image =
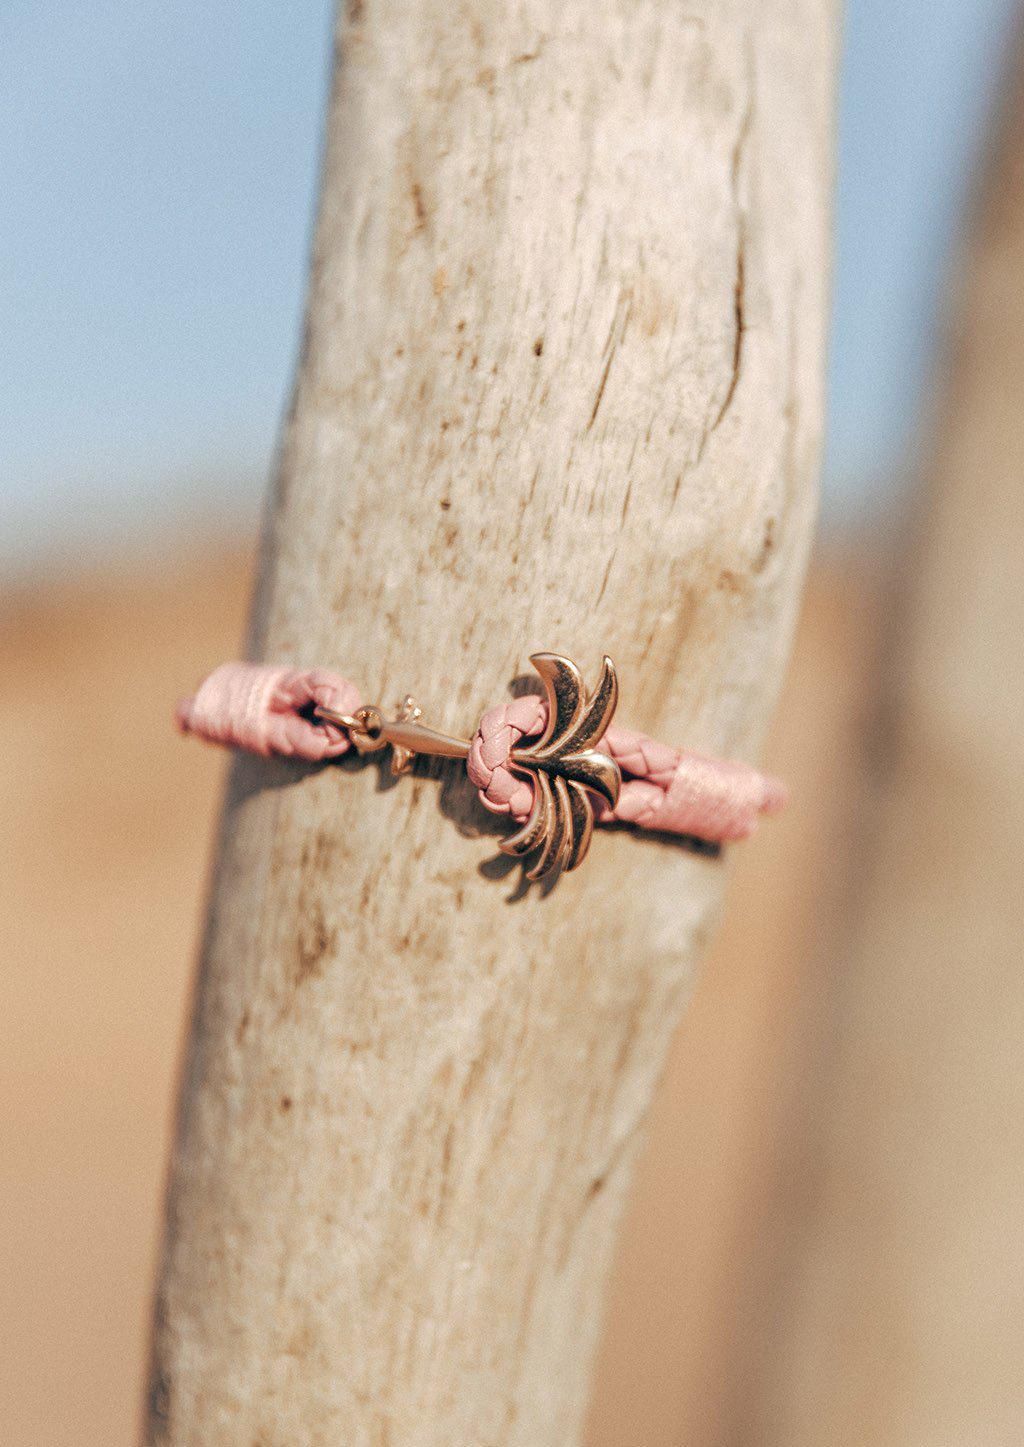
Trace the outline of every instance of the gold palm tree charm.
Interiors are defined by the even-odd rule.
[[[594,828],[593,793],[615,806],[621,786],[620,769],[612,758],[592,747],[605,733],[617,705],[618,689],[614,663],[605,655],[597,687],[588,697],[577,665],[562,655],[539,653],[530,658],[542,680],[548,704],[546,728],[534,742],[511,752],[510,766],[529,777],[534,787],[533,805],[527,822],[499,846],[506,853],[520,858],[537,850],[537,858],[526,872],[529,880],[538,880],[556,872],[576,868],[586,855]],[[361,706],[352,716],[317,705],[314,716],[348,731],[352,743],[360,753],[373,753],[391,745],[393,772],[406,772],[415,755],[466,759],[471,747],[468,741],[433,731],[419,723],[421,709],[407,696],[396,717],[389,719],[378,705]]]
[[[529,776],[535,790],[531,814],[521,829],[500,844],[501,851],[519,857],[538,851],[537,859],[526,872],[529,879],[538,880],[560,870],[572,870],[581,863],[589,848],[595,820],[591,793],[597,794],[614,807],[618,799],[622,779],[618,765],[607,755],[592,747],[605,733],[616,708],[618,693],[616,673],[611,659],[605,655],[599,680],[594,692],[587,697],[579,669],[569,658],[540,652],[530,658],[544,685],[549,713],[544,731],[534,743],[512,751],[511,765]]]

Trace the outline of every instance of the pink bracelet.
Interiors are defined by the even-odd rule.
[[[304,671],[238,662],[219,666],[177,710],[179,728],[214,742],[265,755],[285,755],[316,762],[337,758],[353,746],[364,755],[391,746],[393,772],[406,772],[415,755],[461,758],[487,809],[509,815],[520,827],[499,845],[510,856],[537,855],[526,875],[532,880],[576,867],[586,855],[594,823],[622,822],[714,843],[748,838],[755,830],[759,815],[779,812],[787,800],[783,784],[745,765],[674,749],[611,723],[618,697],[617,672],[607,656],[596,688],[587,695],[578,666],[561,655],[538,653],[530,657],[546,693],[518,698],[485,712],[471,742],[441,734],[419,724],[420,709],[408,698],[393,719],[375,705],[362,705],[355,685],[327,669]]]

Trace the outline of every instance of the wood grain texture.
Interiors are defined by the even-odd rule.
[[[335,665],[383,701],[414,689],[432,725],[458,733],[504,696],[537,647],[569,652],[590,676],[607,650],[620,668],[623,721],[694,746],[749,755],[757,750],[788,650],[812,519],[821,416],[834,20],[827,0],[680,7],[667,2],[365,0],[342,14],[305,341],[267,534],[253,627],[255,654],[285,663]],[[639,1129],[720,895],[722,864],[624,831],[601,832],[583,869],[545,893],[496,858],[496,825],[453,773],[390,781],[371,765],[318,769],[244,760],[235,767],[223,830],[183,1091],[156,1328],[148,1440],[179,1443],[566,1444],[578,1440],[609,1252]]]
[[[1024,1003],[1022,972],[1024,845],[1024,485],[1024,292],[1024,35],[1020,30],[959,279],[931,466],[912,547],[904,560],[879,708],[886,725],[872,735],[872,773],[863,806],[867,835],[844,923],[852,938],[840,958],[822,1052],[808,1061],[803,1152],[814,1168],[781,1230],[793,1235],[790,1282],[773,1314],[766,1374],[743,1439],[780,1447],[856,1442],[861,1447],[930,1447],[966,1443],[997,1447],[1024,1441],[1024,1272],[1022,1143]]]

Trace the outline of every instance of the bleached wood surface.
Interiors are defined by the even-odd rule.
[[[569,652],[591,677],[605,650],[620,667],[622,720],[695,747],[755,755],[784,667],[810,532],[821,420],[834,18],[826,0],[679,6],[666,0],[486,0],[460,7],[437,0],[353,0],[342,19],[304,347],[258,590],[254,650],[267,659],[338,667],[383,701],[414,690],[434,727],[467,731],[541,647]],[[219,853],[183,1094],[158,1307],[148,1440],[179,1443],[568,1444],[578,1439],[609,1252],[640,1125],[719,899],[723,864],[623,832],[600,832],[584,867],[545,894],[496,863],[496,826],[453,774],[383,783],[375,767],[314,770],[242,759],[235,767]]]
[[[1024,749],[1024,410],[1024,29],[1020,29],[959,278],[930,472],[902,573],[882,687],[885,727],[872,733],[864,836],[846,920],[853,944],[828,964],[837,989],[826,1043],[805,1084],[804,1099],[813,1103],[802,1154],[813,1170],[780,1232],[793,1236],[790,1286],[772,1320],[767,1376],[743,1440],[784,1447],[856,1442],[859,1447],[944,1447],[968,1443],[999,1447],[1024,1441],[1024,1174],[1022,1170],[1024,995]]]

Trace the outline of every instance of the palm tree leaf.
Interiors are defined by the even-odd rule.
[[[586,788],[581,784],[574,781],[567,781],[571,820],[571,842],[563,868],[568,872],[576,868],[584,860],[590,845],[594,824],[594,811]]]
[[[584,711],[585,689],[579,669],[571,660],[555,654],[538,653],[531,655],[531,660],[544,685],[548,706],[548,716],[545,728],[540,737],[523,752],[535,756],[551,742],[558,740],[571,731]]]
[[[553,804],[549,831],[542,845],[537,859],[525,874],[528,879],[537,880],[562,868],[569,853],[572,841],[572,815],[567,783],[563,777],[556,776],[553,781]],[[538,778],[547,777],[539,773]]]
[[[586,701],[575,724],[567,731],[551,737],[546,745],[538,743],[533,752],[538,760],[553,759],[584,751],[603,736],[614,713],[618,698],[617,676],[611,660],[605,655],[598,685]]]
[[[550,780],[544,772],[529,770],[534,789],[533,805],[527,821],[518,831],[502,840],[499,847],[503,852],[515,856],[525,855],[540,845],[547,832],[554,805]]]
[[[574,753],[553,761],[553,767],[560,774],[581,784],[599,794],[614,808],[618,801],[621,784],[621,772],[619,766],[608,756],[597,750],[586,750],[579,753]]]

